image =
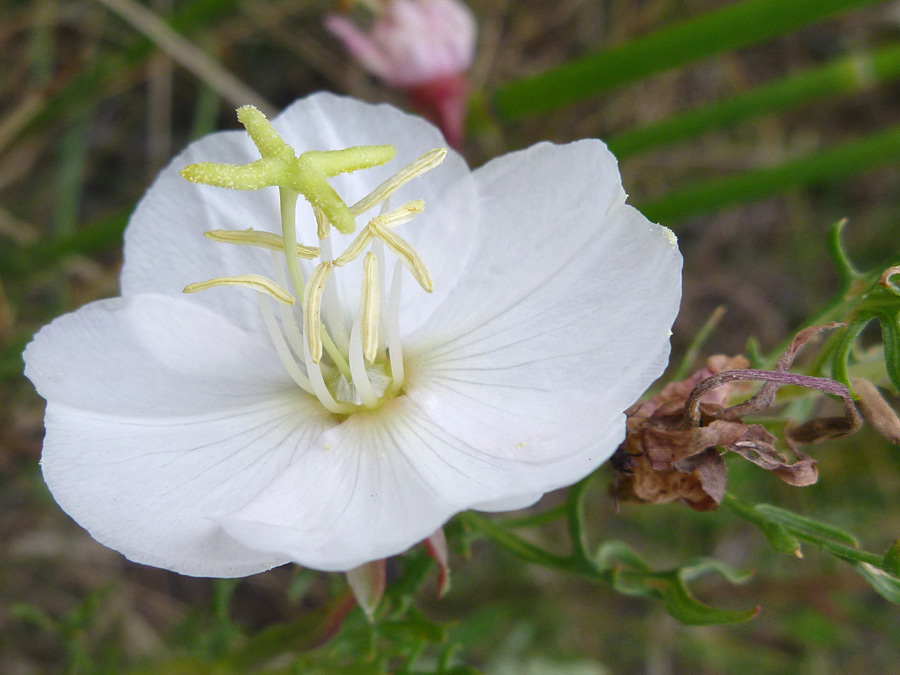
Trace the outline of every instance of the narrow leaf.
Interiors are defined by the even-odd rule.
[[[776,166],[749,171],[738,175],[714,179],[672,192],[657,199],[639,204],[638,208],[650,219],[659,222],[669,222],[693,215],[765,198],[795,187],[839,180],[887,162],[894,162],[900,154],[900,127],[893,127],[860,140],[796,158]]]
[[[672,579],[660,588],[663,600],[667,610],[672,616],[687,625],[716,625],[736,623],[746,621],[755,617],[760,611],[759,606],[749,610],[729,610],[713,608],[701,603],[692,596],[683,580],[681,570],[674,573]]]
[[[620,159],[693,137],[716,128],[735,125],[743,121],[823,98],[865,90],[879,83],[900,77],[900,46],[895,45],[874,52],[860,53],[842,57],[825,65],[788,76],[685,113],[669,117],[655,124],[629,130],[606,139],[610,149]]]
[[[865,563],[856,563],[852,565],[856,570],[872,587],[881,596],[891,602],[900,604],[900,579],[895,577],[873,565]]]
[[[883,569],[896,577],[900,577],[900,540],[897,540],[888,548],[883,557],[882,564]]]
[[[859,548],[859,543],[854,536],[829,524],[797,514],[785,509],[768,504],[757,504],[755,510],[770,520],[799,533],[805,533],[841,543],[854,548]]]
[[[612,49],[569,62],[539,75],[509,83],[494,92],[493,101],[501,116],[508,119],[522,118],[535,113],[555,109],[643,78],[653,73],[666,70],[729,50],[756,43],[785,33],[843,11],[874,4],[878,0],[817,0],[813,2],[785,2],[781,0],[746,0],[670,27]]]
[[[726,493],[722,503],[730,508],[738,515],[758,527],[772,548],[778,552],[788,555],[793,555],[798,558],[802,557],[801,547],[798,539],[790,534],[783,526],[769,520],[762,514],[758,512],[754,505],[747,504],[739,500],[732,495]]]
[[[884,312],[878,316],[881,328],[886,369],[893,385],[896,389],[900,391],[900,309],[892,312]]]

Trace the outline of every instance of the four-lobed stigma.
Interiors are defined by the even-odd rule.
[[[404,266],[427,293],[433,291],[433,282],[424,261],[410,243],[394,232],[394,228],[408,222],[425,209],[423,200],[410,201],[391,210],[390,199],[403,185],[441,164],[447,152],[446,148],[433,149],[390,177],[357,202],[348,206],[327,181],[331,177],[384,164],[397,154],[393,145],[361,146],[338,150],[295,153],[260,111],[250,105],[238,108],[238,116],[262,157],[246,165],[199,163],[182,168],[181,175],[192,182],[238,190],[256,190],[265,187],[279,188],[282,236],[257,230],[210,230],[204,235],[215,242],[268,249],[271,254],[275,280],[255,273],[221,277],[186,285],[185,294],[220,286],[241,286],[257,291],[263,319],[281,361],[296,384],[315,397],[332,413],[345,416],[361,409],[374,409],[403,390],[404,372],[399,326],[400,291]],[[359,305],[348,331],[335,284],[328,288],[329,276],[360,258],[363,269]],[[300,195],[312,206],[319,246],[307,246],[297,242],[296,209]],[[331,227],[346,235],[356,231],[356,217],[381,204],[381,212],[362,227],[350,244],[336,257],[332,250]],[[389,286],[384,283],[388,252],[396,258]],[[311,272],[305,273],[300,260],[318,261]],[[278,300],[279,315],[277,319],[268,298]],[[300,303],[299,315],[292,307]]]

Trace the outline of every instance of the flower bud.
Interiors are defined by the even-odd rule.
[[[471,10],[459,0],[388,0],[382,13],[376,17],[368,33],[363,32],[353,23],[341,15],[328,15],[325,26],[338,38],[363,67],[392,87],[408,92],[414,105],[438,125],[451,145],[458,146],[461,140],[467,102],[468,84],[464,74],[472,65],[475,52],[476,22]]]

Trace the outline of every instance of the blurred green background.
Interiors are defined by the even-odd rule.
[[[366,75],[322,26],[334,2],[290,0],[146,0],[150,23],[135,19],[133,1],[5,0],[0,7],[0,633],[0,673],[172,672],[172,658],[215,656],[228,642],[322,607],[341,580],[288,567],[232,583],[193,579],[133,564],[95,543],[56,506],[39,477],[43,403],[22,375],[21,351],[36,329],[59,314],[117,292],[122,230],[131,209],[159,169],[191,139],[221,128],[235,128],[234,109],[242,92],[279,108],[308,93],[324,89],[407,107],[405,97]],[[846,249],[863,268],[875,265],[900,249],[900,5],[895,1],[644,0],[470,0],[479,21],[479,50],[470,78],[475,94],[464,151],[471,165],[541,140],[605,139],[618,154],[629,200],[677,233],[685,258],[684,299],[673,339],[675,361],[718,305],[728,310],[706,345],[706,353],[740,353],[750,335],[770,350],[825,302],[838,285],[824,246],[828,226],[844,217]],[[679,505],[614,507],[603,486],[612,476],[604,473],[591,492],[589,517],[594,540],[624,539],[661,569],[704,554],[757,574],[742,587],[709,577],[694,588],[703,600],[720,607],[763,607],[759,617],[740,626],[682,627],[655,602],[618,596],[610,590],[527,565],[482,542],[466,557],[453,555],[453,590],[438,603],[432,579],[418,601],[425,616],[447,622],[461,662],[494,673],[891,673],[900,659],[898,608],[882,599],[846,565],[807,547],[803,561],[771,551],[757,531],[727,511],[699,514]],[[866,550],[882,551],[900,535],[900,450],[867,430],[847,440],[815,447],[821,481],[809,488],[791,488],[747,463],[728,463],[731,491],[828,521],[859,535]],[[327,645],[280,672],[323,672],[349,655],[324,656]],[[526,534],[551,548],[562,534],[549,526]],[[358,611],[348,619],[348,631],[361,626]]]

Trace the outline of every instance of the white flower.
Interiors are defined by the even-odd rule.
[[[427,294],[377,237],[367,264],[362,255],[327,276],[318,323],[315,291],[291,289],[281,252],[211,241],[202,235],[209,230],[280,232],[278,189],[239,191],[188,183],[177,172],[195,162],[253,163],[260,155],[244,131],[215,133],[191,145],[164,170],[137,207],[126,232],[121,297],[92,303],[42,329],[25,351],[26,374],[48,402],[42,465],[45,479],[58,503],[99,541],[134,560],[192,575],[229,577],[252,574],[289,561],[324,570],[344,570],[406,550],[464,509],[501,510],[530,505],[545,492],[577,481],[607,459],[625,435],[623,412],[664,369],[679,299],[681,259],[671,234],[626,205],[614,158],[598,140],[559,146],[544,143],[493,161],[474,172],[451,150],[442,165],[398,188],[391,200],[400,223],[392,233],[407,243],[430,273],[434,291]],[[341,200],[318,204],[354,204],[400,168],[441,143],[438,130],[391,107],[320,94],[294,103],[272,123],[296,152],[388,143],[397,147],[392,163],[329,179]],[[326,350],[317,366],[309,356],[316,326],[354,366],[347,382]],[[334,231],[320,246],[324,262],[337,257],[378,212],[376,203],[350,235]],[[233,287],[221,281],[200,293],[183,295],[184,284],[245,273],[262,275]],[[317,232],[312,210],[302,199],[296,211],[299,240],[310,244]],[[277,320],[274,301],[254,290],[297,296],[303,310],[287,308]],[[314,261],[304,261],[307,289],[315,287]],[[364,266],[369,268],[369,291],[361,292]]]

